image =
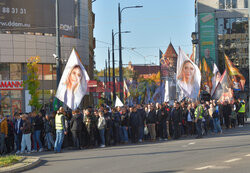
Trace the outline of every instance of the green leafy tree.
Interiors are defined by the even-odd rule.
[[[40,83],[38,79],[38,64],[40,61],[40,57],[36,56],[38,57],[31,57],[28,59],[27,68],[27,79],[28,80],[24,81],[24,85],[27,86],[27,87],[29,91],[30,96],[31,94],[31,100],[29,101],[29,105],[32,106],[33,110],[35,110],[37,112],[39,111],[42,105],[39,102],[39,91],[38,89],[40,85]]]

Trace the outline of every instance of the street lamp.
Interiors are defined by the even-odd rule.
[[[120,98],[122,102],[123,100],[123,78],[122,63],[122,50],[121,35],[121,15],[123,10],[130,8],[141,8],[144,6],[133,6],[125,7],[121,9],[120,8],[120,2],[118,5],[118,18],[119,34],[119,74],[120,90]]]
[[[115,34],[116,36],[119,32],[114,33],[112,29],[112,60],[113,64],[112,62],[113,70],[113,101],[115,104],[116,94],[115,79],[115,67],[114,52],[114,40]],[[124,32],[120,32],[123,33],[131,33],[131,31],[122,31]]]
[[[57,89],[58,87],[60,82],[61,74],[61,51],[60,40],[60,36],[59,19],[59,0],[55,0],[55,11],[56,15],[55,13],[56,19],[56,57],[57,55],[56,61],[57,77]],[[59,108],[60,104],[60,102],[58,98],[57,100],[57,109]]]
[[[193,48],[193,54],[194,60],[196,64],[199,64],[199,58],[196,54],[196,50],[198,50],[196,48],[199,42],[198,35],[198,33],[196,32],[192,32],[191,36],[192,40]]]

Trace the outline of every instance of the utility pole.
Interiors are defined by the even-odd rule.
[[[110,65],[110,50],[108,47],[108,88],[109,90],[108,95],[108,99],[110,103],[111,99],[111,90],[110,92],[111,85],[110,87],[111,82],[111,78]]]
[[[119,22],[118,20],[119,32],[119,77],[120,93],[120,100],[124,101],[123,100],[123,78],[122,63],[122,48],[121,33],[121,17],[120,2],[118,5],[118,18]]]
[[[57,76],[57,89],[58,87],[60,82],[61,76],[61,52],[60,37],[59,18],[59,0],[55,0],[55,9],[56,15],[55,13],[56,17],[56,53],[57,57],[56,60]],[[59,109],[60,103],[59,99],[57,99],[57,109]]]
[[[113,73],[113,103],[115,103],[116,96],[116,92],[115,79],[115,65],[114,50],[114,33],[112,29],[112,59]]]

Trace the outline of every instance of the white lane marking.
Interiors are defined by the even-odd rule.
[[[250,157],[250,154],[248,154],[244,156],[249,157]]]
[[[214,165],[210,165],[202,167],[199,168],[195,168],[195,170],[203,170],[215,167]]]
[[[191,142],[187,145],[194,145],[195,143],[196,142]]]
[[[231,167],[227,166],[219,166],[211,165],[207,165],[209,166],[199,167],[201,168],[197,168],[194,170],[199,170],[199,171],[207,169],[214,169],[212,170],[221,169],[226,169]]]
[[[225,161],[225,163],[229,163],[241,160],[243,158],[236,158],[234,159],[233,159]]]

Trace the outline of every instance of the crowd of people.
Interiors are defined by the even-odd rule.
[[[138,104],[131,107],[126,106],[122,107],[110,107],[107,105],[101,105],[98,109],[90,107],[83,110],[66,111],[61,106],[57,112],[45,113],[44,111],[27,113],[15,113],[13,117],[0,115],[0,150],[1,154],[5,154],[12,153],[21,154],[33,152],[40,152],[47,150],[57,152],[61,152],[61,148],[79,149],[110,146],[129,143],[140,143],[144,141],[150,141],[176,139],[181,137],[194,136],[199,139],[208,134],[222,133],[222,129],[235,128],[236,126],[243,127],[246,115],[245,104],[244,100],[238,100],[231,104],[227,102],[221,103],[214,101],[201,101],[194,102],[185,101],[179,102],[175,102],[171,106],[168,102],[144,105]]]

